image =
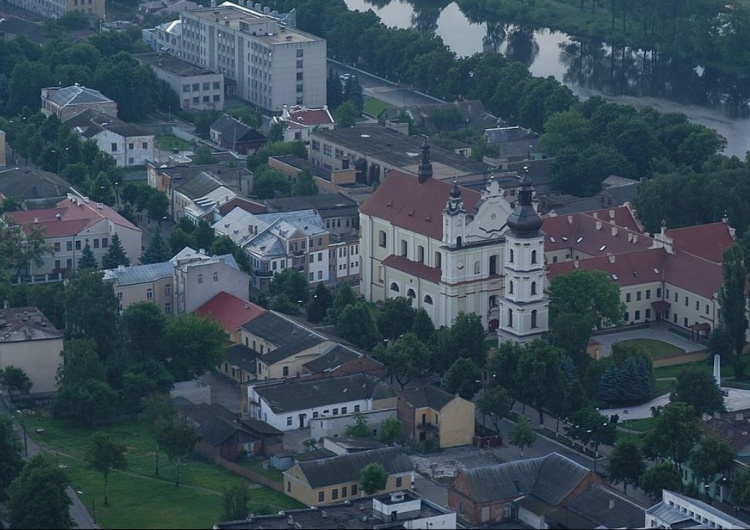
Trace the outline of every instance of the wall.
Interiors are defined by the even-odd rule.
[[[152,282],[119,286],[115,282],[114,287],[115,293],[119,300],[121,310],[125,309],[131,305],[138,302],[154,302],[163,314],[171,314],[175,311],[173,281],[171,276],[167,278],[162,278]],[[149,298],[149,289],[151,292],[151,298]]]
[[[300,428],[300,415],[304,415],[303,422],[303,427],[308,427],[310,423],[320,416],[335,416],[347,414],[358,406],[362,412],[366,412],[370,410],[369,402],[366,400],[351,400],[323,406],[300,410],[275,413],[262,398],[260,401],[260,417],[257,418],[280,430],[285,431],[296,430]],[[346,413],[342,410],[346,408]]]
[[[346,428],[354,422],[354,414],[350,414],[340,416],[321,418],[310,420],[311,438],[317,440],[323,437],[335,437],[344,435]],[[379,431],[380,425],[385,419],[389,418],[396,417],[396,408],[390,408],[381,410],[362,412],[371,429]]]
[[[32,382],[31,393],[52,392],[57,389],[56,375],[58,367],[62,364],[63,360],[61,353],[63,346],[62,338],[56,339],[20,341],[16,342],[3,342],[0,348],[0,370],[11,365],[23,369]]]
[[[191,264],[175,267],[175,276],[180,276],[179,287],[184,293],[184,298],[177,301],[180,312],[191,313],[223,290],[247,301],[249,294],[249,286],[250,276],[228,265],[219,259],[196,264]],[[178,281],[175,281],[175,287],[177,292]],[[182,274],[181,270],[186,270],[186,274]]]
[[[471,445],[474,433],[475,405],[471,402],[459,397],[449,402],[440,412],[439,424],[440,428],[440,447],[445,448],[466,445]]]

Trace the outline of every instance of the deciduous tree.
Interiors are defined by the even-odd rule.
[[[319,323],[324,321],[328,310],[333,305],[333,296],[330,291],[323,282],[319,282],[307,307],[307,318],[312,323]]]
[[[495,384],[487,388],[483,391],[482,395],[477,401],[477,406],[483,415],[489,415],[496,432],[500,432],[500,423],[503,418],[508,416],[510,412],[510,399],[506,390],[499,385]]]
[[[739,243],[735,243],[724,251],[722,262],[723,282],[718,294],[718,300],[720,308],[719,315],[720,326],[727,330],[734,343],[734,365],[735,377],[741,380],[744,376],[744,366],[741,357],[745,344],[745,335],[748,328],[746,284],[748,274],[743,249]]]
[[[226,521],[235,521],[247,519],[249,512],[250,492],[249,488],[245,482],[236,483],[224,491],[223,496],[223,501],[224,509],[221,520]]]
[[[380,358],[385,366],[387,374],[395,377],[402,390],[408,382],[422,373],[429,366],[429,351],[426,345],[419,340],[415,334],[411,333],[406,333],[386,347],[380,350]]]
[[[384,444],[389,446],[401,440],[403,436],[403,422],[394,416],[387,418],[381,423],[378,436],[379,441]]]
[[[509,443],[520,448],[522,458],[524,455],[524,447],[531,447],[536,440],[537,434],[530,420],[524,416],[519,416],[518,420],[511,430]]]
[[[346,426],[344,433],[346,436],[355,437],[368,437],[372,435],[372,431],[368,423],[365,415],[360,412],[354,413],[353,423]]]
[[[33,383],[24,370],[18,367],[12,365],[8,365],[4,369],[0,369],[0,386],[4,387],[8,393],[9,397],[13,399],[14,394],[28,394],[33,386]]]
[[[68,529],[76,526],[70,515],[70,507],[72,502],[66,492],[69,482],[64,472],[56,466],[45,455],[37,455],[30,460],[10,486],[7,507],[8,518],[11,528],[23,529],[50,528]]]
[[[91,339],[95,341],[98,354],[103,358],[107,358],[118,350],[119,320],[119,303],[111,283],[102,281],[102,271],[90,270],[80,270],[68,275],[65,287],[65,332],[67,339]]]
[[[557,400],[564,400],[565,384],[564,376],[561,369],[563,355],[561,350],[542,340],[538,339],[524,347],[518,360],[517,369],[517,380],[519,381],[520,397],[524,402],[533,405],[539,413],[540,424],[544,424],[543,409],[549,408],[549,404]]]
[[[724,410],[724,400],[720,390],[711,372],[702,366],[689,366],[684,368],[678,373],[674,390],[669,399],[674,402],[683,402],[691,406],[696,416],[700,416],[704,413],[712,413]]]
[[[643,446],[645,455],[650,458],[663,458],[670,459],[677,470],[681,473],[683,463],[687,461],[695,444],[699,440],[700,434],[697,418],[691,405],[681,402],[671,402],[665,406],[653,417],[650,429],[644,434]]]
[[[704,484],[710,483],[717,474],[728,472],[736,455],[735,451],[724,441],[712,436],[708,436],[703,439],[697,448],[695,448],[690,456],[690,468],[696,480]]]
[[[347,306],[341,310],[338,316],[336,324],[337,330],[341,337],[366,350],[371,351],[378,341],[377,331],[373,320],[367,305],[363,302],[359,302],[355,304]]]
[[[156,392],[145,397],[141,400],[142,407],[142,411],[139,418],[147,424],[156,444],[155,459],[155,475],[159,476],[159,457],[161,445],[161,433],[166,424],[177,421],[177,409],[169,394]]]
[[[370,463],[361,470],[360,477],[360,482],[362,490],[368,495],[372,495],[378,491],[385,489],[389,475],[385,468],[380,463]]]
[[[127,466],[127,461],[125,457],[125,453],[126,449],[125,445],[114,438],[109,433],[101,432],[97,432],[92,436],[90,444],[86,453],[86,460],[90,467],[103,474],[104,480],[104,506],[108,506],[108,477],[112,470],[124,470]]]
[[[158,439],[160,444],[164,449],[167,454],[169,459],[175,464],[176,468],[175,486],[179,488],[181,476],[181,470],[183,459],[189,455],[193,450],[195,445],[200,439],[195,427],[186,420],[177,420],[162,424],[158,432]]]
[[[672,491],[680,491],[682,484],[680,472],[670,463],[665,461],[659,462],[646,470],[641,476],[639,483],[640,488],[650,497],[656,501],[660,500],[664,489]]]
[[[471,401],[481,386],[481,380],[482,374],[480,368],[469,358],[459,358],[453,364],[447,372],[443,380],[443,388],[447,391],[452,394],[458,393],[461,398]]]
[[[625,495],[627,493],[627,488],[628,484],[637,484],[640,477],[645,469],[645,464],[640,450],[637,444],[631,440],[627,440],[616,444],[608,459],[607,466],[607,476],[609,480],[616,484],[623,483]]]
[[[167,321],[164,346],[169,358],[167,366],[177,382],[193,379],[201,375],[206,371],[217,367],[224,357],[226,344],[228,337],[227,333],[217,321],[197,314],[182,314],[172,317]]]
[[[377,317],[377,325],[380,335],[385,339],[394,340],[406,333],[410,331],[413,325],[415,314],[415,310],[412,306],[412,299],[408,297],[397,297],[386,299]]]
[[[4,414],[0,416],[0,500],[5,498],[6,489],[20,473],[24,466],[23,457],[23,450],[20,439],[14,428],[12,418],[8,415]]]

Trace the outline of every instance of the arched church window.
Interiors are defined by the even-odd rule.
[[[512,263],[514,262],[514,249],[509,249],[509,262]]]
[[[424,298],[424,303],[427,304],[432,305],[433,303],[432,297],[429,295],[425,295]]]
[[[400,292],[399,286],[394,282],[392,282],[390,286],[390,290],[398,293],[399,292]]]
[[[408,289],[407,294],[408,297],[412,298],[412,299],[416,297],[415,293],[413,289]]]
[[[532,264],[536,264],[537,262],[537,252],[536,250],[532,250],[531,255],[531,262]]]
[[[531,295],[535,295],[537,294],[536,289],[536,282],[532,282],[531,285]]]

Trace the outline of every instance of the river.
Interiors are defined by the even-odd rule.
[[[750,147],[750,124],[745,86],[731,85],[736,92],[728,94],[720,87],[723,76],[661,57],[654,57],[640,50],[615,50],[599,43],[581,43],[562,33],[542,29],[523,31],[508,25],[492,25],[471,23],[455,3],[451,3],[438,13],[421,13],[416,16],[412,5],[401,0],[394,0],[382,7],[376,7],[364,0],[344,0],[350,10],[373,10],[385,25],[398,28],[425,27],[433,30],[453,52],[460,56],[468,56],[487,50],[498,51],[526,64],[534,76],[552,76],[567,86],[581,99],[597,95],[614,102],[640,107],[649,106],[660,112],[681,112],[692,121],[712,128],[727,139],[726,155],[744,158]]]

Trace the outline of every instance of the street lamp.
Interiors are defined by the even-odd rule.
[[[19,414],[20,418],[20,422],[22,427],[24,438],[24,453],[25,457],[29,457],[28,456],[27,431],[26,428],[25,416],[21,410],[16,410],[17,414]]]
[[[96,514],[96,502],[95,495],[90,496],[92,499],[94,528],[98,528]],[[77,494],[83,496],[85,493],[81,490],[77,490]]]

